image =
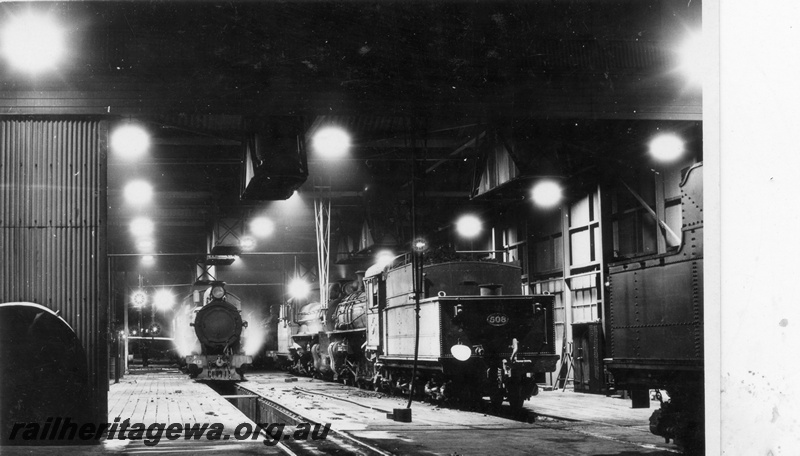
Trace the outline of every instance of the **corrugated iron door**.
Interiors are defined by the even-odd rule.
[[[107,336],[106,169],[108,122],[97,119],[58,118],[52,117],[30,118],[9,117],[0,120],[0,270],[0,302],[35,302],[58,312],[74,329],[86,352],[95,414],[100,423],[107,418]]]

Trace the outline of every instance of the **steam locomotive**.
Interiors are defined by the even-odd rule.
[[[237,381],[244,380],[244,373],[252,366],[253,357],[242,353],[242,330],[248,326],[241,316],[241,300],[231,293],[227,292],[223,282],[213,282],[203,295],[202,300],[198,299],[192,313],[189,325],[193,327],[199,346],[191,355],[185,357],[186,368],[191,378],[206,380]]]
[[[554,297],[550,295],[522,295],[520,269],[512,265],[488,262],[452,262],[423,265],[424,284],[419,306],[419,333],[416,334],[416,298],[413,285],[414,269],[407,256],[399,256],[390,263],[374,265],[355,281],[335,284],[330,287],[330,299],[327,307],[318,302],[290,302],[283,306],[278,330],[279,348],[277,356],[290,371],[298,375],[308,375],[387,392],[407,394],[411,388],[433,401],[473,405],[487,395],[497,407],[506,399],[513,408],[520,409],[525,400],[538,393],[537,382],[543,382],[545,373],[554,371],[559,356],[555,355],[553,316]],[[415,351],[415,337],[419,338],[416,377],[412,379]]]
[[[649,389],[665,389],[670,397],[650,418],[650,428],[653,433],[675,441],[690,450],[702,450],[704,421],[703,326],[703,233],[702,162],[689,168],[681,184],[682,232],[681,246],[673,252],[609,264],[609,316],[606,320],[610,358],[604,360],[606,367],[613,374],[617,388],[632,390],[635,408],[638,394],[643,395],[638,401],[646,408],[649,403]]]

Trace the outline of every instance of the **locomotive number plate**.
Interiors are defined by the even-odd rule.
[[[500,313],[494,313],[489,315],[486,320],[490,325],[495,326],[502,326],[508,323],[509,319],[507,315]]]

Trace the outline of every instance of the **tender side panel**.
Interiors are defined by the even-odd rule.
[[[696,345],[696,332],[702,329],[702,318],[697,319],[698,304],[692,290],[698,287],[698,279],[702,272],[702,260],[697,260],[615,273],[610,278],[613,291],[610,297],[611,301],[612,357],[627,359],[702,360],[702,351]]]
[[[406,305],[392,307],[386,310],[387,333],[385,353],[387,357],[413,359],[416,329],[415,322],[416,317],[415,304],[413,302]],[[442,356],[441,349],[441,309],[438,301],[432,300],[423,300],[420,304],[419,360],[436,360]]]

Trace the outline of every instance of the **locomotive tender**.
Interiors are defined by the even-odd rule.
[[[644,396],[641,400],[649,404],[648,389],[665,389],[670,397],[650,418],[651,432],[684,444],[688,448],[696,446],[702,449],[704,420],[703,329],[703,241],[702,162],[689,169],[681,184],[682,228],[682,243],[676,251],[609,264],[609,316],[606,320],[610,358],[603,360],[613,375],[618,388],[640,391]]]
[[[413,390],[432,400],[473,404],[488,395],[495,406],[507,399],[513,408],[522,408],[523,401],[538,393],[536,381],[543,382],[545,373],[554,371],[558,358],[554,349],[553,305],[554,297],[550,295],[522,295],[520,268],[508,264],[470,261],[424,265],[424,291],[420,301],[418,370]],[[293,373],[314,376],[389,392],[408,393],[415,353],[416,317],[412,266],[399,257],[387,265],[373,265],[355,283],[334,284],[327,310],[318,302],[307,303],[292,316],[291,304],[284,308],[283,322],[279,323],[279,354]]]
[[[236,381],[244,380],[244,375],[253,363],[253,357],[242,353],[242,330],[247,327],[247,322],[243,321],[241,315],[241,302],[238,297],[226,291],[223,282],[214,282],[204,295],[202,303],[193,310],[191,323],[201,348],[200,353],[193,353],[185,358],[186,366],[191,378],[202,380]]]

